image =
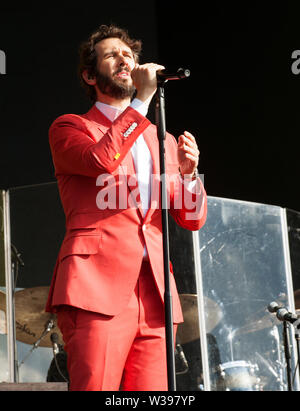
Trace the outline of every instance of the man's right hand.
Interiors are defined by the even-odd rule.
[[[137,91],[136,99],[137,98],[147,104],[149,104],[152,98],[156,91],[157,87],[157,82],[156,71],[165,69],[164,66],[153,63],[147,63],[139,66],[138,63],[131,72],[131,76],[133,80],[133,83]]]

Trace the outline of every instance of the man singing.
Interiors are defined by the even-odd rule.
[[[167,375],[164,316],[164,286],[161,203],[155,188],[155,176],[160,176],[159,163],[159,147],[156,128],[146,117],[149,104],[157,88],[156,72],[165,67],[152,63],[138,65],[141,42],[130,38],[126,31],[113,25],[101,25],[80,48],[80,78],[94,104],[86,115],[66,114],[55,120],[49,133],[55,173],[66,218],[66,234],[60,250],[49,294],[46,310],[57,313],[58,326],[62,332],[68,359],[69,390],[123,390],[140,391],[167,390]],[[206,217],[206,195],[202,183],[196,173],[199,153],[195,138],[185,131],[177,140],[167,132],[165,145],[169,206],[169,212],[180,226],[190,230],[198,230],[204,225]],[[171,272],[171,289],[173,301],[174,336],[178,322],[182,322],[182,313],[174,278]],[[108,187],[113,190],[114,200],[103,206],[106,194],[110,195]],[[113,184],[107,183],[110,176]]]

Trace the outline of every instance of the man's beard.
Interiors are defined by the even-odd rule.
[[[97,86],[102,93],[114,98],[121,100],[125,98],[132,97],[135,91],[135,87],[131,84],[130,86],[125,80],[117,78],[117,79],[112,78],[98,71],[96,77]],[[120,68],[114,75],[119,72],[124,71],[124,68]]]

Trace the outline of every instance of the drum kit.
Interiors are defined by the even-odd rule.
[[[66,355],[62,349],[62,336],[56,322],[56,316],[45,312],[45,307],[49,291],[49,287],[45,286],[28,288],[16,291],[14,295],[15,319],[16,340],[25,344],[31,345],[31,349],[18,364],[18,369],[26,362],[33,352],[40,347],[53,348],[54,358],[50,365],[47,378],[49,382],[59,381],[66,382],[65,376],[67,373],[66,368],[66,364],[61,364],[62,372],[56,360],[63,356],[66,363]],[[0,334],[7,334],[6,325],[6,318],[5,314],[6,308],[6,294],[0,290]],[[54,340],[58,342],[59,352],[54,352]],[[54,376],[57,374],[61,375],[58,379]],[[50,378],[52,374],[54,378]],[[50,372],[51,374],[49,379]]]
[[[63,350],[62,336],[56,322],[56,316],[45,312],[45,306],[49,290],[49,287],[40,286],[16,291],[14,296],[16,331],[16,340],[32,346],[31,350],[18,366],[21,366],[32,352],[39,347],[53,348],[53,329],[56,337],[60,343],[60,352],[63,356],[63,362],[66,363],[66,355]],[[200,334],[198,308],[198,299],[196,294],[179,294],[182,307],[184,322],[178,326],[176,338],[175,358],[176,362],[176,374],[186,374],[191,367],[185,356],[185,347],[192,343],[200,341]],[[258,366],[247,361],[241,360],[222,363],[219,358],[219,363],[213,365],[213,372],[216,376],[216,390],[239,391],[261,391],[263,384],[257,376]],[[219,324],[223,317],[223,312],[216,302],[204,296],[206,331],[207,335]],[[240,335],[255,332],[275,325],[269,314],[255,319],[246,326],[242,327],[235,333]],[[0,332],[6,334],[5,318],[6,304],[6,294],[0,290]],[[198,376],[198,386],[203,387],[200,376]],[[51,364],[49,370],[56,366],[57,362]],[[59,381],[59,376],[58,379],[47,381]],[[274,375],[278,374],[273,370]],[[62,367],[66,370],[66,365]]]
[[[284,390],[285,386],[283,373],[284,365],[284,361],[281,355],[280,341],[278,330],[279,321],[268,313],[266,308],[258,310],[251,316],[247,318],[247,324],[237,328],[230,332],[227,339],[229,345],[233,345],[233,341],[236,336],[238,340],[242,337],[247,339],[250,333],[253,335],[262,332],[267,332],[274,343],[274,347],[262,355],[258,352],[253,352],[250,361],[241,358],[235,361],[232,347],[228,348],[231,354],[231,361],[222,362],[217,342],[213,334],[217,326],[221,327],[224,334],[225,332],[225,321],[221,321],[224,316],[224,312],[216,302],[204,296],[204,304],[206,333],[209,353],[209,360],[211,384],[211,389],[219,391],[258,391],[269,390],[268,385],[272,378],[272,384],[276,386],[276,390]],[[192,343],[198,343],[198,353],[200,349],[200,334],[198,308],[198,299],[196,294],[181,294],[180,299],[183,312],[184,322],[178,326],[176,341],[181,348],[183,353],[187,355]],[[203,389],[203,376],[197,377],[199,389]],[[194,359],[186,363],[192,367]],[[188,372],[188,367],[186,367],[184,372]],[[197,372],[199,375],[199,367],[197,367]]]
[[[52,347],[52,343],[50,337],[50,333],[48,332],[43,335],[46,330],[50,327],[49,331],[55,328],[62,342],[62,337],[56,323],[56,318],[55,316],[45,312],[45,307],[49,291],[49,287],[34,287],[16,291],[14,297],[16,332],[16,338],[17,340],[26,344],[33,345],[38,342],[38,346],[43,347]],[[0,290],[0,310],[6,311],[6,294]],[[5,329],[5,325],[2,321],[1,329]]]

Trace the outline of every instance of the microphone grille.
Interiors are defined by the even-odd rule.
[[[51,342],[54,343],[58,343],[58,334],[56,333],[52,333],[50,336]]]
[[[274,301],[272,302],[268,305],[268,311],[272,313],[276,312],[279,308],[279,306],[277,302]]]
[[[185,78],[190,76],[190,70],[188,69],[179,68],[177,71],[178,75],[182,78]]]

